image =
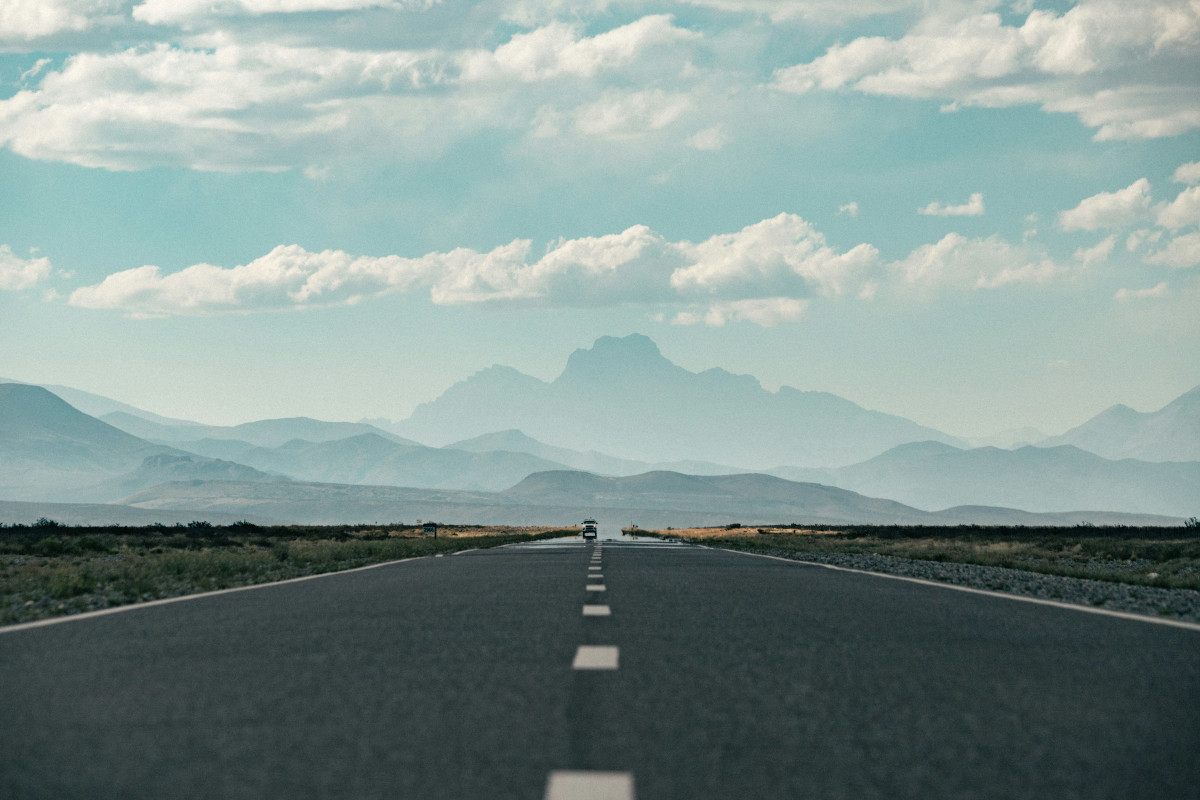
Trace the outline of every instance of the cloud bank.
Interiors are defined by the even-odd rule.
[[[978,240],[951,233],[936,244],[921,246],[899,262],[884,264],[876,247],[863,242],[843,252],[829,244],[823,234],[798,215],[785,213],[700,242],[670,241],[643,224],[620,233],[555,241],[537,256],[530,240],[517,239],[486,252],[463,248],[411,258],[400,256],[357,256],[338,250],[311,252],[297,245],[283,245],[246,264],[228,268],[202,263],[171,273],[151,264],[111,274],[98,284],[78,288],[68,297],[71,305],[84,308],[118,310],[135,317],[188,316],[292,310],[355,304],[396,292],[425,292],[436,305],[509,304],[525,307],[683,306],[673,317],[673,323],[718,326],[738,322],[769,326],[802,320],[813,301],[851,298],[869,302],[882,287],[968,290],[995,289],[1012,284],[1042,284],[1108,256],[1116,237],[1077,255],[1077,267],[1061,265],[1026,245],[1013,245],[996,236]]]
[[[1049,112],[1073,114],[1095,131],[1096,140],[1146,139],[1178,135],[1200,127],[1200,86],[1192,77],[1200,72],[1200,3],[1164,0],[1130,3],[1119,0],[1084,0],[1063,14],[1033,9],[1020,26],[1004,24],[999,13],[930,14],[899,40],[872,35],[836,45],[815,60],[776,71],[775,86],[785,92],[846,91],[905,98],[950,100],[949,111],[963,105],[996,108],[1035,104]]]

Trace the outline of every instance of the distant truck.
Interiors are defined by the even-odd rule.
[[[583,521],[582,536],[584,540],[592,539],[596,539],[598,534],[596,521],[593,519],[586,519]]]

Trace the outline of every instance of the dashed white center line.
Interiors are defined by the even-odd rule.
[[[589,571],[599,571],[602,567],[598,565],[589,565],[589,568],[588,566]]]
[[[588,584],[586,587],[586,591],[593,592],[602,592],[606,591],[605,585],[601,584]]]
[[[582,612],[584,616],[611,616],[610,606],[601,604],[584,604]]]
[[[634,800],[634,781],[631,773],[590,771],[555,771],[550,774],[547,781],[545,800]]]
[[[579,645],[573,663],[573,669],[580,670],[618,670],[619,649],[617,646],[611,646]]]

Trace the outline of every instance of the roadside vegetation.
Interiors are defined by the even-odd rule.
[[[436,537],[413,525],[295,526],[264,527],[245,522],[223,527],[200,522],[170,527],[74,527],[43,519],[32,525],[0,526],[0,626],[126,604],[342,570],[387,561],[576,534],[560,529],[462,526],[439,526]]]
[[[627,528],[624,533],[677,539],[714,546],[799,557],[803,554],[867,553],[925,561],[955,563],[1012,568],[1045,574],[1162,588],[1200,590],[1200,524],[1191,519],[1186,527],[1139,527],[1111,526],[1042,527],[808,526],[795,525],[742,527],[736,524],[718,528],[650,530]]]

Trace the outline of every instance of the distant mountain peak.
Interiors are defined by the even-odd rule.
[[[590,349],[576,349],[568,359],[566,367],[560,379],[569,381],[574,377],[584,377],[607,376],[613,373],[630,374],[682,369],[663,356],[653,339],[641,334],[633,334],[623,337],[603,336],[596,340]]]

